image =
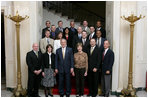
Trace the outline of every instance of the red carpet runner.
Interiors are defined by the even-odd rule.
[[[75,77],[71,77],[71,87],[72,85],[71,91],[71,95],[76,95],[76,90],[75,81]],[[58,87],[58,83],[53,89],[52,91],[53,95],[59,95]],[[89,94],[89,90],[85,79],[85,83],[84,94],[85,95]],[[67,90],[65,89],[64,89],[65,91]]]

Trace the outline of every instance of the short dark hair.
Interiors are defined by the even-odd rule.
[[[96,21],[99,22],[101,23],[101,20]]]
[[[88,31],[84,30],[81,32],[85,32],[88,33],[86,32]]]
[[[46,22],[46,25],[48,21],[50,24],[50,21],[48,19]]]
[[[49,31],[50,32],[47,28],[45,31],[45,33]]]
[[[96,32],[100,31],[101,33],[102,34],[101,30],[96,30]]]
[[[49,43],[46,47],[46,52],[48,52],[48,48],[51,47],[52,48],[51,53],[53,50],[53,46],[50,44]]]
[[[59,31],[56,37],[56,39],[60,39],[58,38],[59,34],[62,34],[63,36],[63,32],[61,31]]]
[[[89,41],[94,40],[95,40],[96,43],[96,39],[94,38],[93,38]]]
[[[92,25],[90,27],[96,28]]]
[[[61,19],[60,21],[59,19],[58,24],[61,22],[63,23]]]
[[[54,26],[56,25],[52,25],[50,26]]]

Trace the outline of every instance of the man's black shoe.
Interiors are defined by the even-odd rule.
[[[66,95],[66,97],[70,97],[70,95]]]
[[[93,95],[89,94],[88,93],[87,97],[91,97]]]
[[[60,97],[64,97],[64,95],[60,95]]]

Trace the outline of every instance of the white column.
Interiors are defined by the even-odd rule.
[[[107,39],[110,41],[111,47],[114,52],[115,59],[113,67],[112,78],[112,89],[111,89],[114,93],[117,90],[118,86],[119,69],[119,58],[120,54],[119,56],[120,39],[120,2],[116,2],[108,1],[106,3],[106,25]]]

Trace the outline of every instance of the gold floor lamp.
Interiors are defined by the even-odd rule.
[[[121,91],[122,95],[120,96],[126,96],[124,97],[129,96],[135,97],[136,95],[136,91],[133,87],[133,40],[134,26],[136,24],[134,24],[136,21],[141,19],[142,18],[146,17],[145,16],[141,17],[143,16],[141,15],[138,17],[133,15],[135,14],[131,14],[131,15],[127,17],[123,16],[121,16],[121,18],[129,22],[130,22],[130,51],[129,58],[130,56],[129,61],[129,66],[128,81],[128,85],[126,89],[124,89]]]
[[[16,33],[17,38],[16,36],[17,40],[17,87],[14,89],[13,94],[15,95],[12,95],[17,97],[22,96],[26,96],[26,90],[22,88],[21,77],[21,70],[20,55],[20,22],[24,20],[29,18],[30,17],[26,15],[25,17],[20,16],[18,13],[18,11],[16,11],[16,15],[14,16],[8,15],[10,16],[4,16],[10,19],[15,22],[16,22],[15,26],[16,24],[16,31],[17,35]]]

